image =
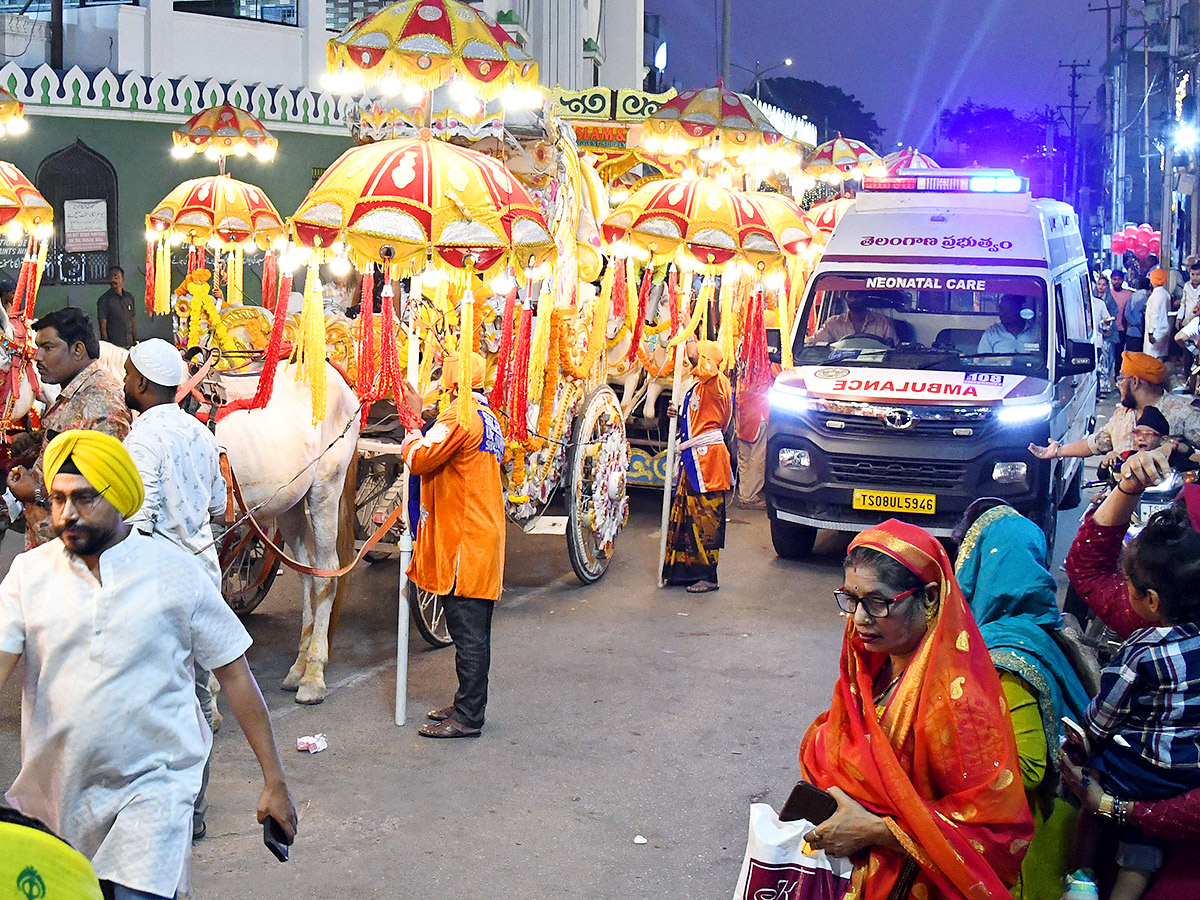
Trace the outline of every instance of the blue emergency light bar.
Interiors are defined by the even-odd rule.
[[[869,176],[864,179],[863,190],[877,192],[998,193],[1008,194],[1027,193],[1029,189],[1029,179],[1017,175],[1010,170],[999,169],[995,170],[981,169],[953,170],[901,169],[897,174],[884,176]]]

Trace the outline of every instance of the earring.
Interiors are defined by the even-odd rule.
[[[938,610],[938,604],[931,603],[927,605],[926,614],[926,623],[927,627],[931,627],[936,619]]]

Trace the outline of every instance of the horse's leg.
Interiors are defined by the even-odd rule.
[[[329,626],[338,578],[312,578],[311,609],[312,620],[306,660],[296,699],[300,703],[320,703],[326,696],[325,672],[329,654]],[[342,477],[316,479],[308,495],[309,533],[312,540],[314,566],[333,571],[338,568],[338,548],[337,541],[340,503],[343,485]]]
[[[281,686],[284,691],[298,691],[303,676],[313,629],[312,596],[312,577],[300,574],[302,590],[301,602],[302,626],[298,655]],[[308,537],[308,525],[302,502],[278,517],[276,522],[284,541],[284,545],[301,564],[312,565]]]

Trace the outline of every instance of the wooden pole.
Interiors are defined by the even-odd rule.
[[[398,599],[397,663],[395,701],[395,725],[400,726],[406,725],[408,652],[410,621],[407,572],[413,553],[412,524],[409,520],[410,476],[402,462],[400,475],[403,479],[401,496],[404,509],[402,520],[404,524],[399,544],[400,560]],[[417,308],[422,296],[421,276],[419,272],[411,277],[407,306],[409,318],[408,329],[407,380],[420,390],[416,383],[418,375],[418,345]],[[390,277],[390,265],[384,265],[383,277]]]
[[[663,575],[663,567],[665,563],[668,535],[668,527],[676,464],[678,429],[678,415],[684,411],[677,409],[682,399],[680,395],[683,372],[683,361],[686,354],[686,342],[682,342],[675,347],[675,359],[671,403],[676,405],[677,415],[670,417],[669,424],[667,456],[664,474],[664,491],[663,496],[657,578],[658,588],[666,587]],[[680,327],[685,327],[690,318],[691,280],[687,275],[689,279],[685,289],[681,291],[681,306],[679,314]],[[678,335],[672,333],[672,340]]]

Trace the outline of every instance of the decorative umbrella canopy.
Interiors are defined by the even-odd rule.
[[[805,167],[805,171],[814,177],[836,183],[845,179],[864,176],[883,163],[878,154],[868,146],[860,141],[843,138],[839,131],[836,138],[818,146]]]
[[[9,239],[19,239],[24,233],[29,233],[41,240],[49,236],[52,228],[53,209],[36,188],[16,166],[0,160],[0,227],[6,227]]]
[[[148,235],[155,238],[165,235],[197,245],[208,244],[214,237],[218,244],[226,247],[251,241],[264,249],[284,234],[282,218],[264,192],[254,186],[222,174],[203,177],[183,182],[167,195],[147,218]]]
[[[822,243],[824,239],[823,233],[804,210],[793,200],[778,193],[764,192],[751,192],[746,195],[760,209],[778,244],[785,253],[795,256],[805,252],[815,243]]]
[[[419,139],[383,141],[350,149],[332,164],[305,198],[291,221],[296,240],[305,247],[330,247],[341,241],[351,261],[360,266],[388,260],[412,272],[424,266],[428,255],[435,255],[458,269],[471,264],[476,271],[490,271],[510,261],[518,271],[553,261],[556,249],[545,220],[527,190],[499,162],[483,154],[434,139],[425,131]]]
[[[847,210],[854,205],[854,200],[849,198],[838,198],[813,206],[809,211],[809,215],[816,227],[826,234],[831,234]]]
[[[14,136],[27,133],[29,126],[24,114],[24,104],[20,101],[7,90],[0,88],[0,133],[6,133]]]
[[[666,102],[644,122],[640,139],[641,146],[650,151],[682,152],[707,146],[719,141],[727,155],[764,144],[770,146],[785,140],[750,97],[727,90],[719,86],[686,91]]]
[[[897,174],[901,169],[931,169],[940,168],[939,164],[930,157],[911,147],[906,149],[894,152],[883,157],[882,162],[889,175]]]
[[[353,24],[327,43],[327,73],[339,88],[353,89],[374,85],[401,92],[406,84],[429,91],[454,79],[467,83],[468,92],[490,100],[509,87],[527,90],[537,88],[538,66],[507,31],[475,7],[456,0],[401,0]]]
[[[778,260],[782,252],[760,208],[743,194],[733,192],[708,179],[668,179],[650,183],[637,190],[605,219],[601,230],[611,246],[628,242],[646,252],[657,262],[674,259],[681,248],[704,266],[722,266],[742,254],[755,261]]]
[[[227,103],[222,105],[208,108],[193,116],[180,128],[173,132],[174,154],[180,158],[202,152],[214,160],[233,155],[243,156],[252,153],[263,162],[273,160],[278,147],[278,140],[270,134],[262,123],[248,111]]]

